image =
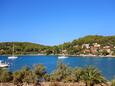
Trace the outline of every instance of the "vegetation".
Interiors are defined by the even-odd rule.
[[[84,71],[83,78],[86,83],[87,86],[93,86],[94,84],[105,83],[107,81],[105,79],[102,75],[99,70],[94,67],[90,66],[89,66],[85,68]]]
[[[110,86],[115,86],[115,79],[114,79],[110,82],[112,82],[112,85]]]
[[[12,48],[14,43],[15,47],[14,45],[15,49],[15,51],[14,49],[16,55],[21,55],[36,54],[45,54],[47,55],[52,54],[56,55],[54,54],[60,54],[75,55],[85,54],[88,55],[86,54],[101,55],[115,55],[115,36],[104,36],[92,35],[88,35],[90,36],[86,36],[82,38],[80,38],[71,42],[67,42],[63,44],[55,46],[47,46],[33,43],[25,42],[1,42],[0,45],[0,55],[11,55],[12,53]],[[91,47],[89,48],[83,47],[84,44],[87,44]],[[95,47],[94,44],[96,44],[96,43],[100,45],[99,47]],[[107,47],[109,48],[106,48]]]
[[[84,68],[72,68],[66,65],[61,62],[59,62],[57,66],[56,70],[55,70],[50,74],[47,73],[45,66],[44,66],[41,64],[35,65],[33,69],[34,70],[32,70],[27,67],[25,67],[18,71],[13,72],[13,73],[7,71],[9,70],[5,69],[0,69],[0,82],[4,83],[5,82],[11,82],[18,86],[20,86],[25,83],[27,85],[32,83],[36,85],[36,84],[40,84],[40,82],[52,82],[51,85],[52,86],[58,86],[58,82],[62,82],[73,83],[78,82],[76,83],[82,82],[88,86],[94,86],[95,84],[99,84],[106,83],[107,81],[98,69],[92,66],[88,66]],[[112,80],[112,86],[114,86],[114,80]],[[61,84],[60,86],[62,86]]]
[[[0,69],[0,82],[8,82],[12,80],[12,73],[10,72],[6,69]]]
[[[55,81],[62,82],[60,81],[67,82],[70,80],[67,78],[71,78],[67,76],[71,75],[71,71],[72,72],[70,68],[66,65],[62,63],[59,63],[56,70],[51,74],[51,81]]]

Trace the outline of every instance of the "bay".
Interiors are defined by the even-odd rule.
[[[110,80],[114,77],[115,77],[115,58],[111,57],[85,57],[75,56],[71,56],[68,58],[62,59],[63,63],[64,63],[71,67],[85,67],[89,65],[92,65],[98,68],[107,79]],[[2,60],[8,63],[9,63],[9,71],[13,71],[20,70],[22,67],[27,66],[31,68],[33,68],[34,65],[39,64],[44,64],[42,65],[46,66],[48,73],[49,73],[53,72],[56,68],[57,63],[59,59],[58,60],[58,56],[18,56],[18,58],[13,60],[8,59],[8,56],[0,56],[0,60]]]

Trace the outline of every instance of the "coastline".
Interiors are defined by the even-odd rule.
[[[69,58],[74,57],[86,57],[99,58],[97,57],[102,58],[104,57],[109,58],[115,58],[115,55],[105,55],[107,56],[101,55],[86,55],[82,54],[78,55],[71,55],[65,54],[64,56],[71,57]],[[18,56],[62,56],[64,55],[62,54],[52,54],[48,55],[44,54],[28,54],[26,55],[15,55]],[[9,55],[0,55],[1,56],[11,56]]]
[[[87,57],[92,57],[96,58],[100,57],[101,58],[105,57],[110,58],[114,58],[115,56],[110,55],[106,56],[101,55],[97,56],[99,55],[77,55],[75,56]],[[74,56],[73,54],[72,56]]]
[[[107,56],[101,55],[87,55],[82,54],[78,55],[64,55],[69,57],[73,56],[78,57],[76,56],[85,57],[94,57],[95,58],[99,57],[103,58],[101,57],[113,58],[115,57],[115,55],[105,55]],[[57,54],[57,56],[63,56],[63,54]]]

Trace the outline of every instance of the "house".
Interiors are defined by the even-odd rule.
[[[93,43],[93,46],[96,48],[100,48],[101,45],[97,43]]]
[[[104,46],[103,48],[105,49],[109,49],[111,47],[109,46]]]
[[[86,48],[89,49],[90,48],[89,44],[84,44],[83,43],[82,48]]]
[[[98,48],[93,47],[95,46],[91,46],[90,51],[92,54],[96,54],[98,51],[97,52]]]

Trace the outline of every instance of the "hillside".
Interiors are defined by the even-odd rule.
[[[36,54],[40,51],[45,49],[46,46],[38,44],[27,42],[1,42],[0,45],[0,54],[3,55],[11,55],[12,53],[13,44],[14,44],[15,50],[15,54],[21,55],[30,54]]]
[[[114,55],[115,53],[115,36],[103,36],[93,35],[90,35],[86,36],[82,38],[77,39],[71,42],[65,43],[63,45],[66,52],[67,53],[71,55],[77,55],[82,54],[86,55],[90,54],[95,55]]]
[[[12,53],[12,47],[14,43],[15,46],[15,54],[19,55],[36,54],[48,54],[46,55],[53,54],[58,54],[75,55],[82,55],[80,54],[87,55],[115,55],[115,36],[103,36],[93,35],[89,35],[84,37],[71,41],[73,42],[67,42],[61,45],[53,46],[47,46],[33,43],[27,42],[1,42],[0,45],[0,55],[11,55]]]

